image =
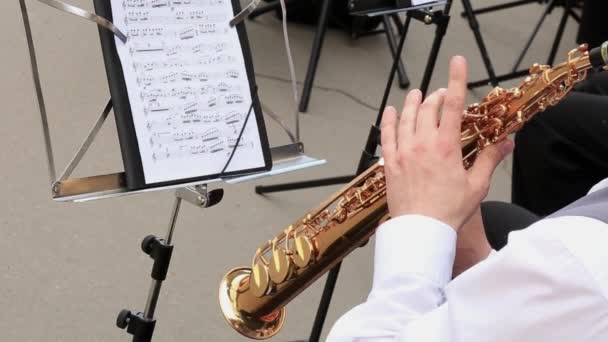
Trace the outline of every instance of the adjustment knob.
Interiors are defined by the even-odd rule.
[[[124,329],[128,327],[130,319],[132,314],[130,310],[124,309],[122,310],[121,310],[117,317],[116,322],[117,327],[121,329]]]
[[[151,254],[152,250],[153,243],[155,243],[157,238],[153,235],[147,235],[143,240],[141,244],[141,248],[143,252],[149,255]]]

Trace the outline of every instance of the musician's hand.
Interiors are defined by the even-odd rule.
[[[473,167],[468,171],[463,167],[461,145],[461,122],[465,103],[467,87],[467,67],[464,57],[454,57],[450,63],[450,76],[447,90],[441,89],[432,94],[421,104],[421,91],[415,90],[408,93],[400,121],[395,108],[386,107],[381,129],[382,135],[382,153],[384,158],[387,188],[387,199],[391,216],[395,217],[408,214],[419,214],[437,219],[458,230],[473,213],[488,192],[491,175],[498,164],[513,148],[513,143],[509,141],[485,148],[478,157]],[[440,111],[443,114],[439,125]]]
[[[460,229],[457,236],[456,253],[453,268],[453,276],[454,278],[488,257],[492,249],[486,235],[480,207],[478,207],[474,213]]]

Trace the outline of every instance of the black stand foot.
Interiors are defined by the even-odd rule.
[[[275,192],[288,191],[301,189],[317,187],[327,186],[347,183],[356,177],[353,175],[348,176],[342,176],[323,179],[290,183],[280,184],[265,186],[256,186],[254,191],[258,194],[272,193]]]

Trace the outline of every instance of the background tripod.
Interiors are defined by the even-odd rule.
[[[384,14],[386,22],[387,15],[394,14],[399,11],[407,11],[404,28],[401,32],[401,40],[406,37],[412,19],[419,21],[427,25],[436,25],[435,36],[424,73],[420,88],[424,95],[428,90],[443,39],[446,33],[450,19],[449,12],[451,7],[452,1],[448,1],[443,10],[436,10],[432,11],[419,9],[420,10],[396,10],[395,13]],[[356,175],[341,176],[305,181],[272,185],[266,186],[261,185],[255,187],[255,192],[259,194],[302,189],[306,188],[326,186],[346,183],[352,180]],[[380,110],[382,112],[390,93],[390,86],[394,77],[392,69],[389,78],[391,82],[385,92]],[[403,50],[403,45],[399,45],[393,55],[393,60],[397,62],[397,68],[400,60],[399,57]],[[370,138],[369,136],[364,153],[366,153]],[[370,135],[378,133],[376,132],[370,132]],[[372,155],[375,151],[375,144],[373,150]]]
[[[528,74],[528,69],[519,70],[522,62],[539,32],[545,20],[553,11],[559,7],[563,9],[563,13],[553,43],[547,62],[548,66],[553,64],[561,42],[566,26],[569,17],[580,23],[580,17],[573,9],[580,8],[581,0],[521,0],[499,5],[481,8],[474,11],[469,0],[462,0],[464,10],[461,14],[462,17],[466,17],[473,32],[489,77],[478,81],[469,82],[469,89],[471,89],[487,85],[496,86],[501,82],[521,77]],[[534,28],[524,47],[513,66],[511,72],[501,75],[496,75],[486,46],[480,31],[479,24],[475,15],[493,12],[528,4],[531,3],[546,3],[546,7]]]
[[[312,47],[305,80],[299,105],[299,111],[303,113],[307,111],[314,82],[323,44],[327,30],[333,2],[333,0],[321,0],[321,7],[315,35]],[[383,17],[383,23],[384,29],[371,31],[360,35],[357,31],[360,29],[355,22],[355,30],[354,37],[364,36],[371,34],[386,34],[390,50],[393,58],[396,58],[396,52],[397,40],[391,24],[391,18],[399,33],[403,33],[404,26],[397,14],[396,13]],[[259,16],[268,12],[280,10],[280,4],[279,0],[275,0],[253,11],[248,15],[249,19],[254,19]],[[405,68],[404,64],[399,58],[398,73],[398,85],[405,90],[410,84]],[[294,2],[300,0],[286,0],[286,6]]]

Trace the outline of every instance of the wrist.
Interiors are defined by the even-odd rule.
[[[429,211],[421,210],[403,210],[399,211],[390,211],[390,218],[407,217],[422,217],[427,218],[443,225],[449,226],[453,231],[458,232],[463,223],[457,223],[457,220],[450,219],[446,216],[437,214]]]
[[[446,220],[442,219],[436,215],[431,214],[427,214],[421,211],[404,211],[402,212],[398,212],[394,214],[390,211],[389,220],[386,221],[399,220],[404,220],[409,218],[416,219],[427,220],[428,222],[432,222],[438,225],[449,227],[453,232],[458,232],[458,228],[451,224]]]

